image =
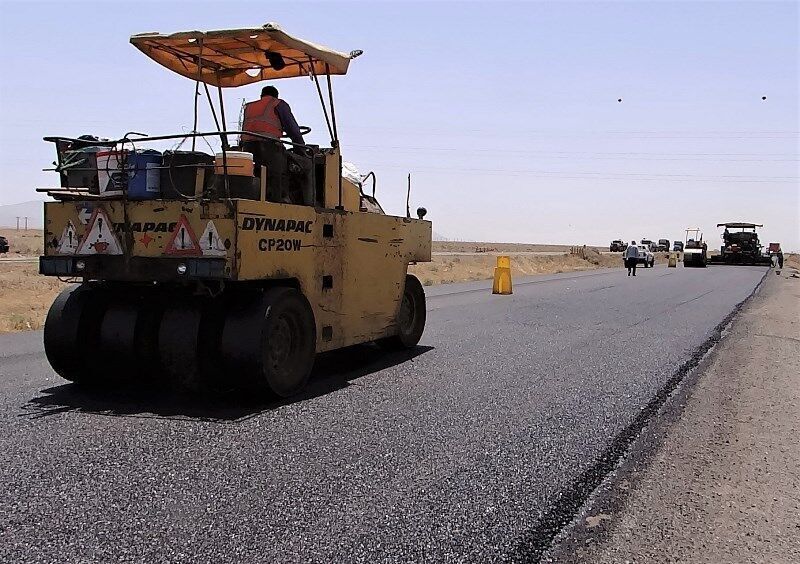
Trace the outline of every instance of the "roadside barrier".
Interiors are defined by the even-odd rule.
[[[494,272],[493,294],[508,295],[512,294],[512,283],[510,263],[510,256],[497,256],[497,265]]]

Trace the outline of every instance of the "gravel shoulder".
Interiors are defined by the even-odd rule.
[[[666,409],[662,422],[645,431],[633,449],[632,460],[625,463],[545,560],[553,562],[701,562],[729,563],[750,562],[800,562],[800,325],[800,280],[795,269],[789,267],[780,276],[768,275],[760,291],[742,310],[722,341],[687,382]]]

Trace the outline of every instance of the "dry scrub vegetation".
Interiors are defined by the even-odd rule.
[[[11,252],[0,256],[0,333],[40,329],[50,305],[65,284],[55,278],[39,276],[37,262],[16,262],[26,258],[33,259],[41,254],[43,249],[43,239],[42,232],[37,230],[21,231],[10,229],[0,229],[0,234],[8,239]]]
[[[5,237],[9,240],[10,251],[5,255],[0,255],[3,258],[15,258],[20,256],[37,257],[43,252],[43,234],[41,230],[17,231],[13,229],[0,228],[0,235]]]
[[[25,263],[13,264],[0,261],[0,333],[27,330],[33,330],[41,328],[50,305],[65,284],[55,278],[38,275],[38,263]]]
[[[434,254],[432,262],[409,266],[409,272],[417,276],[424,285],[492,279],[498,252],[485,253],[457,255],[449,254]],[[622,267],[622,261],[619,255],[601,254],[595,250],[587,248],[583,258],[579,255],[573,255],[568,253],[547,255],[517,254],[512,251],[504,251],[511,259],[512,275],[527,275],[569,272],[611,267]],[[549,246],[557,249],[542,249],[518,251],[519,252],[556,252],[569,248],[561,246]],[[544,247],[528,245],[527,247]],[[459,252],[467,252],[466,248]]]

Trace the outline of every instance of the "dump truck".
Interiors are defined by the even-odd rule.
[[[683,263],[684,267],[706,267],[708,262],[708,256],[707,245],[703,239],[703,234],[699,228],[687,228],[685,244],[683,246]]]
[[[627,247],[626,243],[620,239],[612,241],[609,247],[610,252],[620,252],[624,251]]]
[[[720,254],[711,257],[711,262],[715,264],[744,265],[769,265],[771,261],[770,257],[764,255],[762,251],[763,247],[759,240],[756,230],[764,225],[744,222],[727,222],[717,224],[718,228],[723,226],[724,230],[721,236],[723,243],[720,249]]]
[[[375,196],[374,177],[371,196],[358,178],[344,177],[331,76],[344,75],[361,50],[343,53],[297,38],[272,23],[260,27],[202,32],[150,33],[131,36],[130,42],[152,60],[196,83],[193,95],[195,125],[191,133],[152,136],[132,133],[112,140],[93,136],[44,138],[56,146],[59,187],[38,189],[57,201],[44,203],[46,246],[38,268],[42,275],[73,279],[50,307],[44,328],[44,351],[55,372],[70,381],[86,384],[118,384],[130,382],[164,382],[180,391],[217,386],[250,389],[287,398],[305,388],[316,354],[370,341],[387,350],[413,348],[420,340],[426,321],[425,295],[419,280],[408,272],[408,265],[431,260],[432,227],[421,207],[413,219],[407,205],[405,216],[386,215]],[[238,86],[305,76],[319,96],[330,141],[329,148],[295,143],[249,131],[227,130],[223,91]],[[198,93],[204,91],[217,129],[197,131]],[[220,151],[212,156],[195,150],[195,143],[204,138],[219,140]],[[149,144],[191,142],[191,151],[145,150]],[[259,157],[242,150],[242,136],[260,143]]]

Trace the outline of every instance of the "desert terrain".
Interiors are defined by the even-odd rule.
[[[570,272],[623,266],[619,253],[611,254],[604,248],[585,246],[474,242],[434,241],[432,262],[410,265],[409,272],[417,276],[425,286],[458,282],[491,279],[497,258],[500,254],[511,256],[513,275],[526,275]],[[38,329],[42,327],[49,307],[65,283],[55,278],[39,276],[37,258],[43,250],[43,238],[40,230],[17,231],[12,228],[0,228],[0,234],[9,240],[10,253],[0,256],[0,333]],[[657,256],[657,262],[663,262],[666,255]]]

